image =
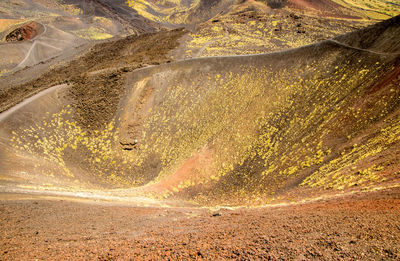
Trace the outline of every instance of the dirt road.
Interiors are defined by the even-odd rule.
[[[45,95],[49,93],[65,87],[68,86],[65,84],[61,84],[63,85],[57,85],[43,91],[42,91],[35,95],[25,100],[11,108],[5,111],[0,113],[0,122],[2,121],[12,114],[17,111],[21,108],[30,103]]]

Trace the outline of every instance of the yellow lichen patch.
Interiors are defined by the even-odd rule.
[[[74,34],[84,39],[97,40],[102,40],[112,38],[113,36],[105,31],[103,28],[91,27],[83,29],[74,31],[73,32]]]
[[[82,9],[81,9],[75,5],[71,4],[63,4],[61,5],[65,12],[67,12],[67,13],[72,15],[77,16],[81,15],[83,13]]]
[[[75,123],[69,119],[71,108],[65,108],[58,113],[50,115],[41,122],[34,125],[20,132],[12,132],[13,136],[10,141],[13,147],[26,153],[30,153],[40,155],[50,162],[56,164],[63,169],[63,174],[67,177],[73,177],[76,175],[72,170],[78,167],[88,172],[93,176],[104,182],[121,186],[131,186],[136,184],[142,182],[142,177],[127,174],[135,163],[132,153],[126,153],[118,148],[114,148],[118,133],[113,122],[109,123],[103,130],[97,131],[94,135],[90,135]],[[50,176],[55,174],[51,173]]]
[[[303,20],[295,21],[276,15],[262,15],[261,18],[248,21],[230,17],[223,17],[221,22],[211,24],[207,23],[202,24],[198,30],[191,34],[191,38],[187,42],[187,56],[194,54],[201,56],[215,56],[236,55],[255,54],[283,50],[302,46],[314,43],[323,39],[327,39],[333,36],[342,34],[354,30],[354,26],[362,26],[366,23],[326,18],[325,23],[313,17],[307,17],[306,23]],[[200,49],[204,49],[201,53],[195,52]]]
[[[108,29],[111,29],[112,28],[114,24],[113,21],[107,18],[103,17],[95,16],[94,18],[93,16],[93,21],[96,23],[100,24],[103,28],[104,27]]]
[[[393,17],[400,14],[400,5],[394,1],[365,0],[360,1],[358,0],[332,0],[335,2],[349,9],[354,11],[363,17],[380,20],[389,19],[387,18]]]
[[[178,0],[165,0],[156,2],[143,0],[126,0],[127,4],[132,8],[138,12],[138,14],[150,20],[167,24],[179,25],[183,24],[190,23],[190,21],[188,21],[191,10],[195,9],[201,2],[197,0],[188,3]]]
[[[384,169],[384,167],[372,165],[371,167],[364,169],[357,169],[356,165],[359,162],[373,157],[386,150],[391,146],[400,141],[400,118],[398,117],[392,124],[381,130],[378,135],[368,140],[365,145],[360,146],[355,143],[349,152],[343,152],[340,157],[333,160],[326,164],[306,179],[301,185],[308,185],[312,187],[319,186],[326,188],[341,189],[361,184],[368,181],[383,181],[386,179],[378,174]]]
[[[9,71],[5,69],[4,69],[0,71],[0,76],[1,76]]]
[[[137,11],[139,15],[144,17],[150,20],[155,21],[160,21],[160,19],[156,16],[152,14],[147,10],[151,8],[150,3],[144,0],[128,0],[126,1],[129,6],[130,7]]]

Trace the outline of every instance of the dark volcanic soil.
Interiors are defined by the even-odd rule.
[[[96,45],[90,52],[77,61],[78,64],[73,72],[68,75],[72,75],[71,80],[73,84],[70,92],[72,99],[72,106],[77,113],[76,121],[81,126],[89,130],[98,129],[102,127],[111,120],[118,107],[120,96],[124,86],[124,74],[135,69],[154,64],[161,64],[168,61],[167,53],[171,50],[177,47],[179,38],[186,32],[182,29],[168,31],[164,31],[160,33],[147,34],[140,36],[130,36],[117,41],[108,42]],[[87,73],[79,74],[83,71],[87,71],[92,73]],[[63,76],[62,72],[57,75]]]
[[[198,259],[214,260],[219,259],[247,260],[251,259],[294,260],[316,259],[323,260],[399,260],[400,254],[400,188],[393,188],[388,190],[355,194],[327,200],[322,200],[312,203],[251,209],[228,210],[223,208],[217,211],[192,208],[143,208],[104,203],[80,203],[55,199],[48,200],[42,199],[17,200],[14,195],[0,195],[8,200],[0,201],[0,260],[31,259],[96,259],[105,260],[126,259],[165,260]]]

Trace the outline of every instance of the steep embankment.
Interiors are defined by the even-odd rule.
[[[2,185],[7,189],[14,189],[16,183],[23,187],[35,185],[57,186],[57,189],[75,187],[80,180],[80,187],[87,185],[86,179],[95,184],[100,182],[95,178],[102,175],[96,173],[105,171],[109,174],[116,170],[112,164],[110,169],[93,163],[100,161],[97,154],[96,158],[91,158],[92,153],[87,151],[86,141],[91,137],[97,136],[96,130],[109,123],[114,117],[118,107],[119,98],[124,87],[125,74],[135,69],[152,64],[164,63],[168,61],[167,53],[177,46],[177,40],[186,31],[178,29],[173,31],[137,36],[131,36],[118,40],[105,42],[94,46],[90,51],[66,64],[62,64],[47,72],[38,78],[19,86],[11,86],[0,91],[0,107],[4,110],[39,92],[39,97],[34,95],[24,107],[19,105],[2,113],[0,119],[0,140],[1,175]],[[75,140],[81,133],[85,140],[84,150],[68,150],[69,145],[76,149]],[[43,90],[65,82],[69,83],[70,87],[41,95]],[[109,145],[105,137],[100,137],[89,146],[95,151],[94,147],[103,146],[103,138],[105,143]],[[77,168],[71,166],[65,167],[64,157]],[[20,146],[17,153],[9,147],[16,145]],[[23,133],[20,138],[9,140],[18,133]],[[80,134],[75,126],[85,126]],[[129,172],[129,166],[123,164],[126,169],[121,171]],[[82,178],[83,173],[89,174]],[[62,178],[61,184],[57,179]],[[147,44],[153,42],[152,47]],[[8,186],[10,182],[15,185]],[[102,185],[108,184],[107,180]],[[58,175],[64,173],[69,175]],[[92,159],[89,164],[88,159]],[[83,169],[79,168],[81,164]]]
[[[203,204],[263,204],[276,199],[294,199],[307,197],[324,189],[336,191],[358,188],[369,189],[398,182],[400,166],[399,158],[400,116],[399,60],[400,46],[397,36],[400,32],[400,16],[372,27],[332,40],[283,52],[251,56],[202,58],[167,64],[132,72],[127,75],[127,86],[114,119],[105,123],[104,127],[93,130],[87,121],[79,121],[80,108],[63,107],[67,100],[51,112],[36,113],[34,122],[16,123],[17,115],[13,118],[13,126],[6,122],[2,125],[2,137],[7,149],[2,152],[3,159],[8,161],[16,151],[32,161],[32,155],[40,159],[32,172],[46,176],[51,188],[52,175],[60,179],[67,179],[81,187],[104,184],[115,187],[137,187],[132,193],[149,196],[190,200]],[[44,170],[49,163],[55,169],[46,174]],[[2,172],[13,175],[6,167]]]
[[[312,187],[339,190],[355,187],[364,187],[398,178],[399,164],[398,159],[399,87],[399,43],[393,37],[399,29],[399,17],[377,26],[338,39],[285,52],[256,56],[197,59],[135,74],[137,83],[128,97],[138,97],[138,93],[142,93],[142,101],[135,103],[134,98],[128,99],[121,114],[120,139],[125,139],[123,130],[129,130],[130,143],[137,139],[135,159],[152,160],[156,166],[152,175],[157,176],[154,182],[143,190],[168,197],[173,195],[206,203],[265,203],[294,189]],[[370,36],[364,43],[354,48],[345,39],[354,39],[361,34]],[[379,52],[372,46],[379,46]]]

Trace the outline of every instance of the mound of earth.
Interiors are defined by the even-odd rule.
[[[34,38],[43,31],[43,26],[33,21],[19,27],[11,32],[6,36],[6,41],[9,42],[21,41],[30,40]]]
[[[304,8],[285,1],[281,3],[285,5],[281,8],[270,7],[275,1],[265,3],[256,1],[246,1],[231,5],[230,9],[215,16],[210,20],[197,24],[195,28],[182,44],[182,48],[174,54],[177,58],[190,57],[235,55],[254,54],[285,50],[311,44],[353,31],[357,28],[361,28],[371,24],[371,21],[363,20],[356,17],[350,17],[346,8],[334,8],[330,9],[324,5],[315,8]]]

